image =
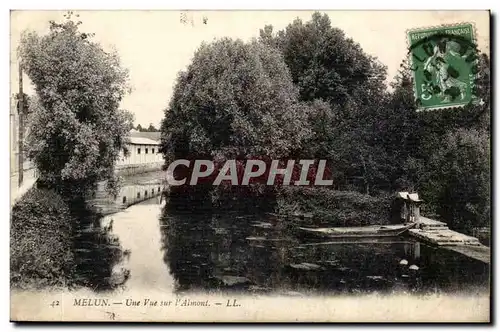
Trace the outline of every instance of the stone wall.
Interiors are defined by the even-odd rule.
[[[118,165],[117,168],[117,173],[122,176],[128,176],[138,174],[146,173],[156,171],[160,171],[163,165],[163,161],[160,161],[156,162],[146,163],[140,164]]]

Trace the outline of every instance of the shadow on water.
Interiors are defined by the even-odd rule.
[[[269,215],[241,215],[229,212],[222,214],[177,212],[164,207],[160,221],[164,260],[176,282],[175,290],[179,292],[194,291],[237,291],[251,293],[276,293],[289,295],[339,293],[393,292],[398,291],[419,293],[463,291],[472,288],[488,291],[489,265],[468,258],[464,256],[447,250],[430,247],[406,237],[390,238],[364,243],[359,241],[320,243],[308,241],[298,236],[288,222]]]
[[[117,237],[112,234],[112,221],[107,225],[102,225],[103,216],[87,205],[83,199],[74,199],[71,205],[73,213],[78,223],[74,228],[73,242],[73,249],[75,261],[75,275],[74,282],[75,286],[81,286],[90,288],[96,291],[105,291],[114,289],[124,284],[129,277],[129,271],[125,269],[121,269],[117,272],[115,267],[125,258],[129,255],[129,252],[123,250]]]

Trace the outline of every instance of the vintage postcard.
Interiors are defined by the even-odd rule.
[[[38,11],[12,10],[10,15],[11,65],[10,106],[10,317],[12,321],[91,322],[462,322],[487,323],[491,321],[491,264],[490,237],[491,215],[491,141],[490,11],[395,11]]]

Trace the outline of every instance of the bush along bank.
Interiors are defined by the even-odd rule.
[[[328,226],[333,227],[379,225],[399,223],[399,210],[394,205],[394,196],[388,195],[372,196],[352,191],[340,191],[324,187],[294,186],[222,186],[200,185],[198,186],[189,186],[171,187],[168,193],[168,209],[172,211],[183,211],[189,213],[221,213],[233,211],[240,213],[276,213],[282,221],[288,219],[303,225]]]
[[[303,217],[301,224],[310,224],[320,226],[340,227],[349,226],[382,225],[391,223],[391,206],[394,199],[388,195],[386,196],[372,196],[351,191],[339,191],[321,187],[286,186],[279,189],[277,193],[275,209],[276,214],[287,217],[292,217],[296,216]]]
[[[101,216],[85,206],[84,200],[76,200],[75,197],[65,198],[54,190],[47,188],[41,188],[33,187],[13,207],[11,220],[10,253],[11,260],[10,273],[11,287],[23,289],[89,287],[96,290],[112,288],[124,282],[128,277],[128,271],[122,271],[122,275],[117,276],[112,273],[112,267],[121,260],[124,255],[117,238],[111,235],[111,225],[104,227],[100,226]]]
[[[10,275],[11,287],[24,288],[34,287],[39,288],[48,286],[63,287],[69,285],[75,272],[75,259],[72,247],[72,228],[76,223],[66,202],[54,190],[31,188],[13,207],[11,221],[10,248],[11,270]]]

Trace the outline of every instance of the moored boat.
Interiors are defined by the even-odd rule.
[[[301,234],[314,237],[325,238],[372,237],[391,237],[400,235],[415,225],[415,222],[410,224],[384,225],[379,225],[356,227],[343,227],[321,228],[315,228],[297,227]]]

